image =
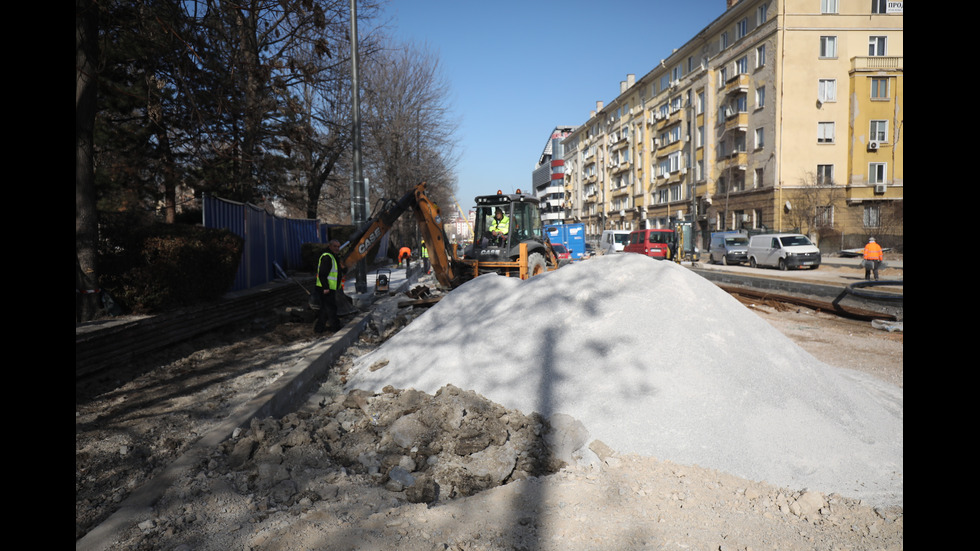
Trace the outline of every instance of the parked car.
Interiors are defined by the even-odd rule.
[[[559,260],[571,260],[571,254],[569,250],[562,244],[554,244],[553,242],[552,247],[555,253]]]
[[[673,252],[676,248],[675,235],[675,231],[668,229],[642,229],[632,231],[629,236],[629,240],[624,248],[624,252],[643,254],[650,257],[658,259],[669,259],[673,258]]]
[[[715,232],[711,233],[709,245],[709,263],[720,263],[724,265],[735,264],[740,264],[748,261],[748,250],[749,240],[747,235],[742,232],[728,231],[730,232]]]
[[[799,234],[763,234],[752,236],[749,241],[748,254],[750,267],[767,266],[774,266],[782,270],[793,268],[807,268],[814,269],[818,268],[821,262],[821,252],[806,236]]]
[[[627,230],[604,230],[600,238],[599,248],[602,253],[606,254],[618,252],[622,252],[631,232]]]

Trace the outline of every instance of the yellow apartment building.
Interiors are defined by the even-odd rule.
[[[564,139],[566,219],[584,222],[592,240],[605,229],[661,228],[682,220],[694,222],[700,246],[705,247],[710,232],[734,229],[752,231],[797,231],[808,234],[826,250],[859,247],[872,235],[888,246],[900,246],[903,238],[903,17],[901,0],[730,0],[721,15],[638,80],[633,74],[620,83],[620,94],[606,105],[599,101],[587,120]]]

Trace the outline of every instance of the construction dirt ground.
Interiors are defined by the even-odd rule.
[[[331,369],[318,394],[299,410],[280,419],[257,420],[215,448],[130,527],[99,542],[83,536],[108,518],[128,495],[187,451],[194,442],[238,406],[280,376],[285,366],[314,340],[309,320],[285,311],[179,345],[144,361],[136,372],[76,388],[76,543],[78,549],[175,550],[361,550],[622,549],[759,551],[764,550],[903,550],[904,508],[877,506],[844,496],[796,488],[783,488],[669,460],[620,454],[597,443],[593,447],[602,464],[586,466],[564,464],[548,451],[546,420],[495,404],[474,393],[447,385],[435,395],[394,388],[378,395],[342,391],[346,373],[355,358],[373,349],[420,313],[390,308]],[[903,333],[802,308],[749,303],[748,307],[819,360],[831,366],[862,371],[902,388],[903,384]]]

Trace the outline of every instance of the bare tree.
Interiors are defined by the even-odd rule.
[[[786,191],[790,198],[791,208],[787,214],[787,220],[802,232],[810,234],[814,233],[827,234],[839,234],[836,225],[834,209],[841,201],[844,191],[833,179],[823,177],[814,172],[807,172],[800,179],[799,186]]]
[[[76,321],[86,321],[94,318],[98,310],[98,296],[93,292],[98,289],[97,242],[98,237],[93,164],[94,154],[94,140],[93,136],[97,93],[96,69],[98,53],[97,44],[98,15],[96,2],[89,0],[76,0],[76,293]]]
[[[323,30],[319,43],[329,44],[331,53],[328,64],[319,58],[315,49],[303,45],[294,52],[294,58],[318,66],[319,70],[294,88],[293,101],[297,102],[296,110],[300,113],[299,131],[294,135],[295,143],[294,156],[297,162],[294,180],[301,192],[306,216],[312,218],[321,216],[335,220],[349,215],[349,186],[345,183],[349,178],[341,175],[339,170],[350,162],[352,139],[351,82],[352,74],[349,11],[334,13]],[[358,40],[359,56],[363,59],[369,59],[379,51],[379,34],[383,28],[368,26],[368,32]],[[377,3],[363,2],[359,5],[359,25],[371,20],[377,12]]]
[[[410,44],[401,46],[389,46],[372,59],[364,62],[364,145],[366,152],[365,172],[372,181],[372,195],[397,198],[422,181],[428,182],[428,192],[435,202],[446,204],[454,194],[455,185],[454,172],[457,161],[455,132],[458,126],[452,116],[449,104],[449,85],[441,74],[437,55],[427,50]],[[404,219],[395,229],[394,238],[414,242],[414,231]]]
[[[872,228],[866,228],[868,235],[861,235],[855,246],[862,246],[868,236],[875,236],[880,244],[887,247],[897,247],[902,245],[904,234],[904,200],[895,201],[881,201],[877,203],[877,226]]]
[[[455,167],[456,130],[458,125],[452,118],[448,103],[449,87],[441,74],[437,57],[431,52],[411,45],[390,47],[364,65],[364,114],[366,129],[365,138],[366,146],[370,152],[369,169],[378,186],[390,195],[396,196],[405,192],[420,181],[428,181],[432,188],[452,185],[450,174]]]

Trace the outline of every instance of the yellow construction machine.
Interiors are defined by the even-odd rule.
[[[391,228],[396,220],[409,208],[413,211],[422,236],[428,248],[432,270],[441,285],[452,290],[471,279],[485,273],[493,273],[525,279],[558,268],[558,260],[544,231],[536,198],[520,193],[506,195],[499,192],[495,195],[476,197],[477,213],[474,242],[460,258],[454,244],[449,242],[443,228],[440,208],[426,195],[426,183],[422,182],[397,201],[385,200],[372,217],[341,246],[338,259],[346,267],[351,267],[366,257],[369,251]],[[508,219],[509,224],[504,232],[491,232],[490,226],[498,208]]]

